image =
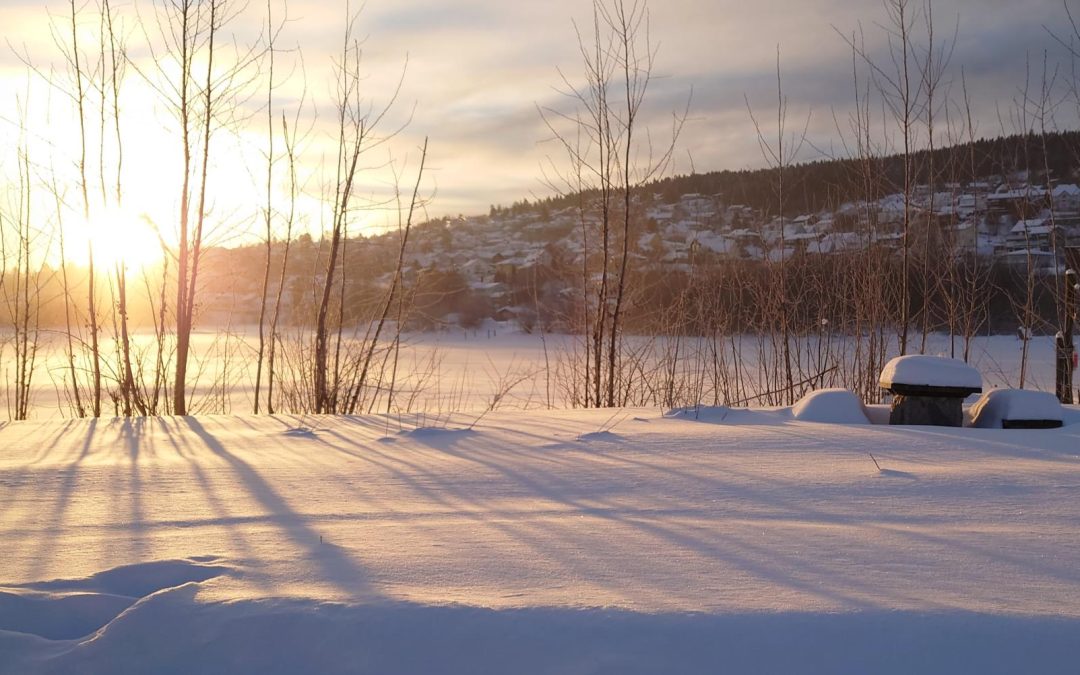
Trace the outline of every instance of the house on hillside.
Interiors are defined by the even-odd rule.
[[[1027,185],[1011,188],[1007,185],[1003,185],[994,192],[987,195],[987,217],[992,220],[1004,217],[1008,217],[1015,221],[1026,220],[1039,216],[1042,212],[1050,206],[1049,192],[1043,187]]]
[[[1029,254],[1044,258],[1048,256],[1052,259],[1054,255],[1053,249],[1055,236],[1064,236],[1060,227],[1051,225],[1050,221],[1044,217],[1018,221],[1006,237],[1000,254],[1009,264],[1027,264],[1027,258]]]
[[[1051,195],[1055,223],[1064,227],[1080,227],[1080,187],[1074,184],[1059,184],[1053,188]]]
[[[967,193],[949,192],[936,193],[930,205],[933,222],[942,227],[951,227],[960,222],[972,219],[981,210],[976,195]]]
[[[903,233],[898,231],[887,231],[874,233],[874,243],[887,249],[897,251],[903,249],[904,238]]]
[[[707,231],[696,233],[696,243],[702,250],[717,256],[726,256],[733,255],[736,249],[735,242],[728,238],[722,235]]]
[[[764,241],[761,233],[747,228],[741,228],[730,232],[726,235],[733,243],[733,247],[730,252],[737,257],[742,258],[760,259],[764,248]]]
[[[877,229],[883,231],[898,231],[902,230],[906,212],[909,218],[913,216],[914,207],[910,204],[905,205],[903,194],[893,194],[878,200],[876,207],[875,224]]]
[[[756,218],[753,208],[745,205],[732,205],[725,208],[722,219],[725,226],[734,229],[739,229],[754,223]]]

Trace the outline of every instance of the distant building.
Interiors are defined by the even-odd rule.
[[[1039,215],[1050,206],[1050,197],[1048,191],[1042,187],[1026,185],[1014,188],[1010,188],[1004,185],[996,191],[987,195],[987,216],[991,219],[1007,216],[1017,221],[1029,219]]]
[[[1010,231],[1004,241],[1004,254],[1011,254],[1019,252],[1051,252],[1053,244],[1053,229],[1046,218],[1035,218],[1018,221]]]

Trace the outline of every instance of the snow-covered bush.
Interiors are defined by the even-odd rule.
[[[793,416],[800,421],[840,424],[870,424],[865,408],[861,400],[851,391],[844,389],[824,389],[811,392],[804,396],[792,409]]]

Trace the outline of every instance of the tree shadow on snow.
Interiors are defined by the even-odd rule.
[[[251,496],[267,511],[273,516],[288,545],[300,551],[317,565],[321,573],[321,580],[330,583],[355,598],[374,598],[378,596],[370,584],[367,571],[343,548],[325,544],[320,534],[307,523],[304,516],[292,510],[283,496],[249,464],[227,450],[225,446],[194,417],[180,418],[212,453],[225,460],[242,482]]]

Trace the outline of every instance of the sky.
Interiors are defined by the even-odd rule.
[[[590,4],[579,0],[554,0],[543,3],[518,3],[477,0],[443,5],[414,1],[380,4],[375,0],[366,7],[373,44],[406,45],[411,60],[405,94],[418,102],[414,128],[431,136],[443,210],[476,211],[488,203],[547,193],[538,179],[538,167],[548,155],[559,160],[559,151],[538,116],[536,106],[569,110],[569,102],[558,93],[559,70],[572,77],[581,71],[572,21],[587,25]],[[810,115],[810,140],[801,157],[815,160],[824,152],[840,153],[834,112],[843,118],[852,98],[851,52],[841,35],[861,29],[871,49],[881,46],[885,12],[880,2],[843,0],[733,2],[728,0],[670,0],[650,6],[650,37],[656,48],[655,79],[645,104],[649,127],[658,139],[666,135],[671,112],[682,109],[691,93],[690,116],[677,145],[674,168],[677,173],[762,166],[763,160],[747,108],[747,100],[761,119],[775,115],[777,47],[792,128],[801,126]],[[999,131],[998,106],[1009,109],[1023,81],[1028,55],[1040,73],[1043,49],[1059,62],[1066,55],[1046,28],[1062,29],[1068,19],[1060,1],[1028,0],[1022,3],[991,0],[936,2],[933,11],[939,41],[957,34],[950,75],[958,82],[961,65],[976,103],[983,132],[993,135]]]
[[[370,158],[364,184],[377,201],[388,195],[392,163],[407,191],[424,137],[430,139],[423,194],[431,196],[426,216],[486,213],[489,206],[550,195],[543,168],[565,166],[564,155],[537,110],[573,111],[560,78],[579,83],[583,71],[574,25],[589,28],[592,4],[583,0],[508,3],[503,0],[370,0],[361,8],[341,1],[269,0],[275,21],[284,21],[277,39],[275,106],[279,112],[302,112],[296,122],[305,133],[301,160],[309,202],[316,203],[333,159],[333,67],[341,47],[345,18],[360,9],[356,32],[363,37],[365,92],[376,111],[389,101],[400,77],[402,88],[382,128],[403,130]],[[656,147],[670,141],[672,113],[689,109],[668,173],[761,167],[765,164],[747,105],[762,120],[775,120],[777,50],[791,130],[808,129],[798,160],[844,155],[842,140],[853,98],[852,54],[844,36],[858,35],[874,59],[888,67],[886,45],[888,18],[884,5],[875,1],[837,0],[782,1],[669,0],[649,5],[648,40],[655,52],[650,88],[643,105],[641,125]],[[1014,104],[1027,76],[1035,89],[1042,74],[1044,53],[1056,76],[1054,127],[1074,127],[1077,106],[1069,100],[1069,55],[1053,34],[1066,39],[1071,32],[1065,7],[1059,0],[938,0],[932,7],[938,44],[954,44],[942,87],[958,100],[962,67],[981,136],[1015,130]],[[30,134],[49,139],[52,154],[71,147],[72,124],[53,111],[65,98],[27,73],[27,57],[41,71],[62,71],[64,61],[49,36],[50,25],[63,26],[65,2],[0,0],[0,21],[8,44],[0,52],[0,81],[8,95],[0,106],[4,124],[3,143],[8,157],[18,135],[16,99],[34,102],[28,118],[47,127]],[[168,200],[165,165],[177,158],[178,134],[147,85],[129,71],[125,93],[131,195],[142,195],[147,210]],[[251,116],[230,140],[220,140],[218,175],[225,193],[214,200],[218,215],[242,213],[260,195],[259,159],[264,151],[264,93],[254,93],[239,106]],[[155,33],[142,27],[154,13],[150,1],[113,0],[124,19],[132,61],[149,68]],[[244,46],[258,41],[268,5],[252,0],[228,26],[228,39]],[[306,227],[316,233],[325,223],[312,205]],[[922,21],[915,28],[916,42],[926,43]],[[86,20],[81,30],[93,31],[95,22]],[[93,3],[79,6],[92,14]]]

